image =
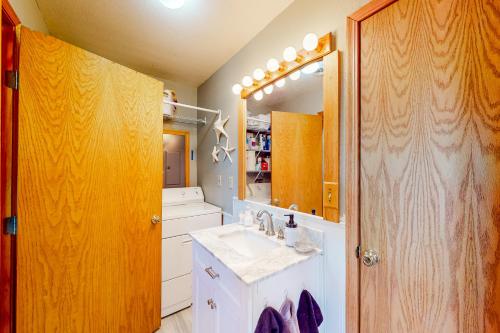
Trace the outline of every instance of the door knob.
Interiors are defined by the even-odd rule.
[[[377,251],[373,250],[369,249],[371,250],[367,250],[363,253],[362,260],[364,265],[368,267],[371,267],[379,263],[380,259],[378,254]]]
[[[153,224],[157,224],[161,222],[161,217],[157,215],[153,215],[153,217],[151,219],[151,223]]]

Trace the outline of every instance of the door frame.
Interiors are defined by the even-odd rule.
[[[184,154],[185,160],[185,187],[189,187],[190,185],[190,133],[191,132],[182,130],[164,129],[163,134],[179,135],[184,136],[185,142],[185,156]]]
[[[360,333],[360,264],[359,255],[361,247],[360,230],[360,114],[360,79],[361,23],[365,20],[397,1],[398,0],[373,0],[347,17],[347,34],[348,68],[346,130],[346,228],[346,259],[347,263],[346,272],[346,333]]]
[[[16,133],[17,127],[18,91],[12,90],[11,95],[7,96],[5,84],[5,70],[17,71],[19,62],[19,43],[16,30],[21,22],[8,1],[1,0],[2,12],[2,37],[8,36],[2,39],[2,50],[9,49],[9,55],[2,54],[1,77],[2,84],[1,103],[1,117],[0,170],[0,198],[1,213],[0,220],[1,224],[0,239],[0,333],[6,333],[15,332],[16,284],[16,237],[5,234],[5,218],[16,214],[16,182],[17,140]],[[5,102],[7,97],[10,101],[11,106],[10,110]],[[4,25],[11,30],[3,32]]]

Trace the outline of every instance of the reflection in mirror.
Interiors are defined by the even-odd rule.
[[[323,216],[323,63],[320,61],[307,66],[263,89],[263,96],[255,94],[247,99],[246,161],[246,198],[250,200],[296,210],[306,213]]]

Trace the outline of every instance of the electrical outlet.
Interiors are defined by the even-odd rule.
[[[217,175],[217,186],[221,187],[222,185],[222,175]]]
[[[233,189],[234,184],[233,177],[234,176],[228,176],[228,187],[229,189]]]

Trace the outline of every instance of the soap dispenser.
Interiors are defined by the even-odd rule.
[[[285,214],[287,215],[284,215],[289,217],[289,221],[285,224],[285,232],[284,230],[285,241],[286,245],[290,247],[294,247],[296,242],[298,239],[298,226],[296,222],[295,224],[294,218],[294,214]]]

